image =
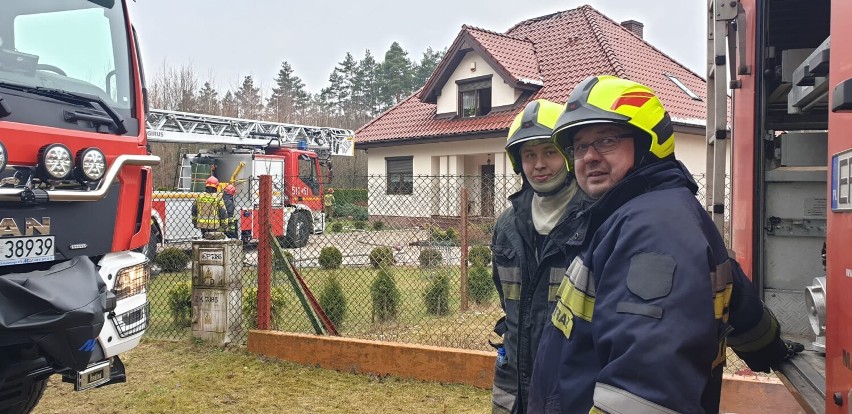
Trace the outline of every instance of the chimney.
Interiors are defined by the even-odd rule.
[[[643,32],[644,24],[635,20],[627,20],[622,22],[621,21],[621,25],[627,29],[640,38],[643,38]]]

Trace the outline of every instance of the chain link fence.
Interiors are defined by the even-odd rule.
[[[297,177],[273,180],[268,225],[292,268],[279,258],[275,241],[267,248],[257,249],[262,235],[261,193],[257,179],[238,184],[231,216],[220,192],[201,196],[214,201],[213,207],[195,207],[200,193],[159,191],[154,194],[153,242],[147,249],[155,264],[148,294],[151,305],[151,319],[147,336],[168,339],[189,338],[194,330],[202,336],[238,345],[246,343],[248,330],[258,327],[258,291],[270,290],[269,328],[286,332],[316,333],[329,331],[329,321],[341,336],[491,351],[488,341],[495,321],[503,315],[492,279],[489,248],[497,215],[509,205],[507,197],[521,187],[519,176],[476,176],[360,177],[366,188],[334,188],[307,185],[297,196],[289,184]],[[220,207],[225,209],[223,220],[234,217],[228,224],[196,224],[192,217],[218,216]],[[223,229],[231,241],[193,241],[204,237],[211,238]],[[743,363],[729,358],[728,372],[742,371]],[[216,249],[225,252],[223,257],[214,257]],[[258,275],[269,274],[269,285]]]

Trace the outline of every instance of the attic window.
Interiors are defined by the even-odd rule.
[[[491,97],[492,93],[491,82],[491,74],[484,79],[481,77],[456,81],[458,86],[458,112],[461,117],[473,117],[487,115],[491,110]]]
[[[690,97],[694,100],[701,101],[701,97],[691,90],[676,77],[670,74],[665,74],[670,80]]]

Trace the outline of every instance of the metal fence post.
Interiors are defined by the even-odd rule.
[[[468,208],[468,193],[467,188],[462,188],[461,197],[460,226],[460,272],[461,276],[460,285],[460,310],[465,312],[468,308],[468,262],[468,216],[467,212]]]
[[[257,310],[257,327],[261,330],[269,330],[271,315],[271,278],[272,260],[270,240],[271,225],[270,221],[272,202],[272,177],[268,175],[261,175],[259,185],[259,204],[258,208],[259,220],[257,256],[258,263]]]

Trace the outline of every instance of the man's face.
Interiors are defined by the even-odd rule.
[[[634,145],[632,137],[617,138],[631,132],[627,127],[609,124],[601,124],[585,127],[575,134],[573,145],[575,153],[574,170],[579,186],[586,194],[595,199],[599,198],[623,179],[634,163]],[[612,144],[612,137],[616,137],[614,145],[605,149],[603,144]]]
[[[548,140],[534,140],[523,143],[520,150],[520,154],[523,172],[528,179],[536,183],[543,183],[551,179],[565,168],[565,159],[561,154],[556,146]]]

